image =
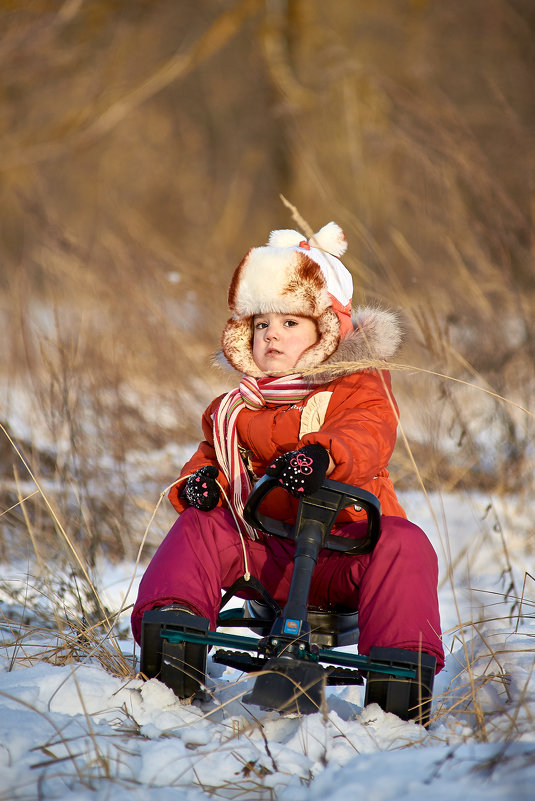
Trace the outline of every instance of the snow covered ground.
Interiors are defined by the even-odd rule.
[[[3,590],[0,646],[0,799],[112,799],[116,801],[140,799],[279,799],[283,801],[343,801],[347,799],[451,801],[455,796],[478,801],[533,799],[535,782],[535,591],[532,524],[534,508],[516,508],[514,499],[498,503],[484,495],[429,497],[413,491],[402,496],[409,515],[429,533],[441,561],[440,602],[448,658],[446,667],[436,679],[434,711],[436,719],[428,731],[383,712],[376,705],[362,709],[362,687],[328,688],[327,711],[298,720],[246,707],[240,699],[251,681],[209,661],[209,684],[214,700],[202,705],[184,705],[161,682],[114,676],[89,655],[71,665],[56,666],[35,656],[56,642],[52,629],[37,631],[38,619],[30,620],[30,633],[20,645],[24,598],[35,584],[28,566],[4,564],[0,567]],[[132,602],[140,576],[130,564],[99,566],[99,592],[112,612]],[[120,647],[131,663],[133,643],[128,634],[128,615],[125,611],[118,626]],[[17,588],[19,601],[16,605],[8,588]]]

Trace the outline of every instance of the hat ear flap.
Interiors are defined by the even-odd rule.
[[[340,226],[331,221],[320,229],[310,240],[311,245],[339,258],[347,251],[347,241],[344,233]]]

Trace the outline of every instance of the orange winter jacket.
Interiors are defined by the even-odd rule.
[[[237,429],[240,451],[254,478],[263,477],[266,468],[277,456],[310,443],[318,443],[327,448],[335,464],[329,479],[361,487],[379,497],[383,515],[406,516],[396,496],[387,468],[396,440],[398,409],[391,391],[390,373],[385,370],[364,370],[351,373],[314,387],[301,402],[291,405],[269,405],[259,410],[241,409],[237,419]],[[169,493],[170,501],[180,514],[189,504],[180,497],[186,477],[204,465],[217,465],[212,426],[212,415],[224,396],[213,401],[203,414],[202,425],[205,439],[184,467],[178,480]],[[284,491],[274,490],[261,505],[263,514],[286,521],[295,519],[297,501]],[[364,513],[349,508],[339,516],[338,523],[362,519]],[[228,494],[228,482],[220,469],[218,480]],[[220,498],[219,505],[226,505],[225,500]]]

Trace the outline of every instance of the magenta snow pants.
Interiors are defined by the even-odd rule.
[[[382,516],[382,534],[372,554],[352,556],[324,549],[320,552],[311,587],[310,604],[317,606],[332,606],[338,604],[359,610],[359,653],[367,655],[372,645],[428,652],[437,658],[437,671],[444,666],[437,593],[438,569],[436,554],[424,532],[414,524],[401,517]],[[227,589],[245,573],[242,544],[230,511],[221,507],[205,513],[190,507],[182,513],[155,554],[142,578],[132,616],[132,628],[136,641],[140,643],[141,621],[144,611],[173,603],[184,604],[200,615],[209,619],[211,628],[215,629],[223,589]],[[283,605],[289,592],[295,545],[289,541],[265,534],[260,541],[245,540],[249,572],[258,578],[279,604]],[[344,536],[357,537],[365,534],[365,523],[349,523],[343,527]]]

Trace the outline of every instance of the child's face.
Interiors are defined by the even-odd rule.
[[[318,334],[315,322],[307,317],[275,313],[269,313],[262,315],[255,315],[253,319],[253,340],[252,351],[254,360],[258,367],[264,372],[290,373],[304,351],[318,341]]]

